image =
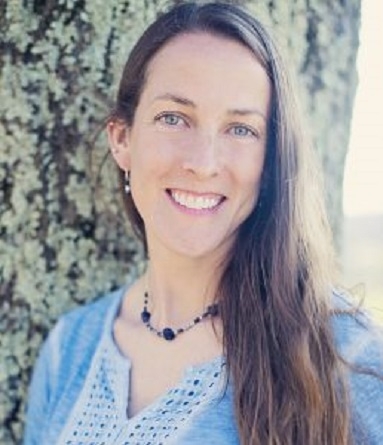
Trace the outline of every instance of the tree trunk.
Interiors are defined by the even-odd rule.
[[[114,166],[107,156],[107,145],[104,135],[93,142],[109,109],[122,67],[132,43],[145,27],[169,2],[165,0],[59,0],[0,0],[0,7],[0,252],[0,423],[4,426],[0,431],[0,444],[18,443],[21,437],[23,413],[30,370],[42,341],[48,330],[61,313],[114,287],[137,274],[143,263],[142,249],[133,237],[122,213]],[[335,232],[339,237],[343,172],[356,80],[355,63],[360,15],[360,0],[332,2],[328,0],[260,1],[236,1],[246,5],[275,32],[297,70],[304,107],[313,128],[319,155],[324,165],[330,215]]]

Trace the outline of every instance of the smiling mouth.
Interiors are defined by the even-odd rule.
[[[220,205],[225,199],[225,197],[221,195],[207,194],[195,194],[182,191],[178,190],[174,190],[168,189],[167,192],[176,203],[186,208],[194,210],[210,210],[214,209]]]

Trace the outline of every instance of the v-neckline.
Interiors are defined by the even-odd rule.
[[[151,402],[132,416],[128,416],[129,408],[128,404],[129,402],[130,381],[129,377],[132,367],[132,363],[128,356],[122,353],[114,338],[113,329],[114,322],[120,311],[125,296],[129,286],[125,286],[116,302],[110,309],[106,319],[101,342],[106,349],[111,355],[111,359],[119,370],[118,377],[118,383],[114,389],[116,394],[120,394],[117,409],[119,417],[129,422],[133,422],[144,417],[169,396],[173,392],[182,388],[187,379],[199,373],[209,370],[217,370],[223,368],[225,361],[223,355],[219,355],[213,358],[198,364],[187,366],[183,371],[180,378],[175,385],[166,390],[158,396]]]

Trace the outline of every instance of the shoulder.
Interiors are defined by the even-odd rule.
[[[357,365],[377,366],[379,371],[383,373],[383,327],[373,320],[366,311],[355,306],[352,301],[346,294],[339,292],[334,292],[333,300],[332,323],[335,340],[338,349],[340,353],[347,361]]]
[[[81,389],[102,336],[105,330],[111,329],[114,315],[117,311],[125,289],[120,289],[104,296],[90,303],[75,309],[61,316],[41,348],[38,360],[35,365],[29,392],[26,428],[24,444],[38,443],[56,443],[53,439],[61,429]],[[40,435],[44,433],[44,440]]]
[[[357,443],[365,443],[376,445],[383,443],[383,427],[382,423],[383,415],[383,328],[372,320],[366,312],[354,306],[349,298],[343,294],[334,294],[334,313],[332,317],[332,321],[336,345],[341,358],[345,361],[349,385],[349,392],[351,404],[352,424]]]
[[[49,351],[51,360],[55,363],[55,358],[59,359],[61,363],[67,363],[67,359],[79,355],[85,358],[87,350],[91,355],[98,343],[103,333],[113,321],[114,316],[117,311],[122,297],[124,293],[124,289],[119,289],[103,296],[91,302],[70,311],[61,316],[51,331],[44,345],[45,350]]]
[[[61,331],[65,328],[66,335],[71,334],[76,336],[80,333],[90,333],[95,334],[104,327],[104,323],[107,319],[109,314],[117,310],[125,289],[118,289],[82,306],[76,308],[66,313],[60,317],[53,330]]]
[[[119,306],[125,289],[119,289],[103,296],[89,303],[72,310],[61,316],[52,330],[47,340],[48,346],[51,352],[52,358],[59,354],[61,363],[65,363],[78,359],[84,360],[88,357],[92,356],[102,335],[105,331],[112,328],[112,323]]]

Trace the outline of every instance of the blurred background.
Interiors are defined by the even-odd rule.
[[[383,1],[363,0],[360,42],[357,65],[359,80],[355,101],[349,150],[347,157],[344,184],[344,215],[343,250],[341,259],[343,270],[343,281],[346,286],[355,289],[358,296],[364,294],[366,303],[383,321],[383,108],[383,41],[380,22],[383,15]]]

